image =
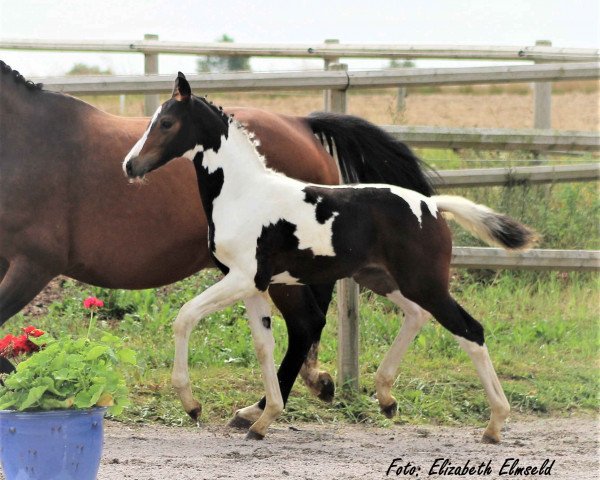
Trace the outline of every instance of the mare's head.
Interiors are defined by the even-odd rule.
[[[180,157],[185,157],[192,161],[197,153],[211,149],[217,151],[220,147],[222,137],[228,134],[229,119],[223,111],[203,99],[192,94],[190,85],[183,74],[179,72],[175,82],[172,98],[161,105],[154,114],[146,131],[125,158],[123,164],[123,169],[129,178],[141,178],[147,173],[156,169],[174,159]]]

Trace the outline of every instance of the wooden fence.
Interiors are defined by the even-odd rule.
[[[157,36],[147,35],[144,41],[111,41],[107,42],[0,40],[0,49],[16,49],[58,51],[137,52],[145,55],[145,76],[75,77],[41,78],[47,89],[79,95],[86,94],[146,93],[146,111],[150,114],[158,105],[158,93],[171,91],[173,78],[158,76],[158,54],[232,55],[323,58],[326,71],[283,73],[245,73],[192,75],[188,77],[193,87],[201,91],[239,91],[311,89],[325,90],[325,110],[345,113],[347,90],[355,88],[369,88],[523,82],[535,82],[534,130],[476,129],[388,126],[383,128],[410,145],[446,148],[487,148],[505,150],[555,151],[600,151],[600,138],[597,132],[559,132],[550,130],[551,81],[600,79],[600,51],[596,49],[555,48],[543,41],[534,46],[512,47],[472,47],[380,45],[363,46],[340,44],[335,40],[313,45],[188,44],[159,41]],[[477,268],[518,268],[599,271],[600,267],[600,251],[536,250],[519,254],[508,254],[502,250],[490,248],[454,247],[452,261],[454,266]],[[523,167],[450,171],[440,172],[440,187],[461,187],[508,184],[599,180],[599,164]],[[346,279],[338,284],[338,302],[340,318],[338,325],[338,383],[358,388],[358,286]],[[414,69],[394,69],[378,71],[348,71],[346,66],[339,63],[339,58],[398,58],[520,60],[539,62],[533,65],[454,68]]]
[[[516,61],[520,60],[554,62],[585,61],[597,61],[600,57],[600,50],[588,48],[557,48],[547,44],[532,46],[451,46],[429,45],[364,45],[342,44],[337,40],[329,40],[323,43],[286,45],[282,44],[207,43],[194,43],[159,41],[157,35],[146,35],[145,40],[96,41],[0,39],[0,49],[19,50],[52,51],[60,52],[67,51],[129,53],[140,53],[145,55],[168,54],[188,54],[195,55],[273,57],[296,58],[377,58],[477,60]]]
[[[452,68],[407,68],[366,71],[348,71],[344,69],[333,69],[325,71],[279,72],[252,72],[191,74],[186,76],[193,89],[199,92],[309,90],[339,90],[381,88],[403,86],[429,86],[529,82],[548,82],[570,80],[588,80],[600,78],[600,62],[586,62],[582,63],[470,67]],[[109,94],[166,93],[172,91],[173,75],[146,75],[112,76],[77,76],[36,78],[32,80],[43,82],[47,89],[77,95],[94,94]]]

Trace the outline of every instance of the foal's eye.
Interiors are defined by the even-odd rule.
[[[170,129],[173,125],[173,121],[167,119],[163,119],[160,123],[161,128],[166,129]]]

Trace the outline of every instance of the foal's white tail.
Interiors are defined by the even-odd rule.
[[[463,197],[447,195],[432,196],[440,210],[451,214],[451,218],[472,234],[489,244],[501,247],[510,250],[526,250],[534,246],[540,238],[535,231],[505,215],[497,213],[488,207],[473,202]]]

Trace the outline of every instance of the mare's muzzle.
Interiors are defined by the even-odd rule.
[[[144,177],[144,175],[148,172],[148,168],[145,166],[145,162],[143,163],[139,161],[139,157],[135,157],[128,160],[123,166],[123,168],[128,178],[132,179]]]

